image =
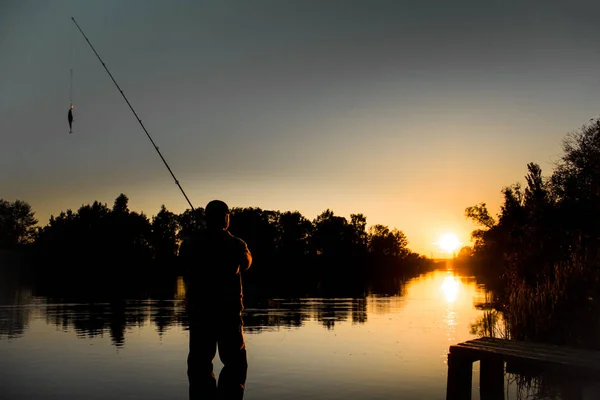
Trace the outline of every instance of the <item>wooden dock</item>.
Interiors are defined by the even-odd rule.
[[[472,372],[472,363],[480,360],[480,396],[482,400],[504,400],[504,382],[505,362],[507,372],[534,375],[541,373],[558,374],[562,377],[567,377],[571,376],[578,379],[588,379],[598,381],[600,377],[600,351],[586,350],[545,344],[490,338],[480,338],[450,346],[448,357],[447,400],[471,400]]]

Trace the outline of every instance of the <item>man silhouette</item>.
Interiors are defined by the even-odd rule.
[[[180,254],[185,269],[187,306],[190,329],[188,364],[188,376],[190,387],[190,398],[211,398],[218,392],[213,368],[213,361],[218,346],[219,356],[224,366],[219,377],[218,393],[228,399],[242,399],[246,377],[247,362],[242,320],[243,300],[241,273],[249,268],[252,262],[251,254],[245,242],[228,232],[230,211],[227,204],[219,200],[213,200],[208,203],[205,209],[206,229],[196,233],[182,243]]]

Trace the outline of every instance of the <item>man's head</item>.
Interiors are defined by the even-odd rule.
[[[222,201],[218,200],[212,200],[206,205],[205,211],[207,227],[211,229],[220,229],[224,230],[228,229],[229,225],[229,216],[230,212],[228,207],[226,203]]]

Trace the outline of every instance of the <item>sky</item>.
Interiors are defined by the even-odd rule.
[[[56,1],[0,0],[0,198],[28,201],[43,226],[50,216],[97,200],[110,206],[121,192],[129,197],[131,210],[155,216],[162,204],[177,214],[189,206],[123,98],[70,17],[74,17],[129,100],[195,207],[202,207],[211,199],[220,198],[233,207],[257,207],[268,210],[298,211],[311,220],[327,209],[347,218],[353,213],[365,214],[368,225],[381,224],[404,231],[412,250],[427,256],[442,257],[436,242],[442,233],[454,233],[466,245],[475,226],[463,216],[466,207],[485,201],[493,215],[500,211],[501,188],[524,180],[527,162],[537,162],[547,176],[561,155],[563,138],[597,116],[600,103],[600,27],[596,20],[600,4],[593,1],[362,1],[263,0],[249,1]],[[71,100],[75,103],[73,133],[69,134],[67,114]]]

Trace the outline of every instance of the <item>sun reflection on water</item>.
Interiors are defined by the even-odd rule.
[[[460,291],[461,282],[453,276],[447,276],[443,281],[440,289],[444,296],[446,302],[450,303],[454,303],[456,300]]]

